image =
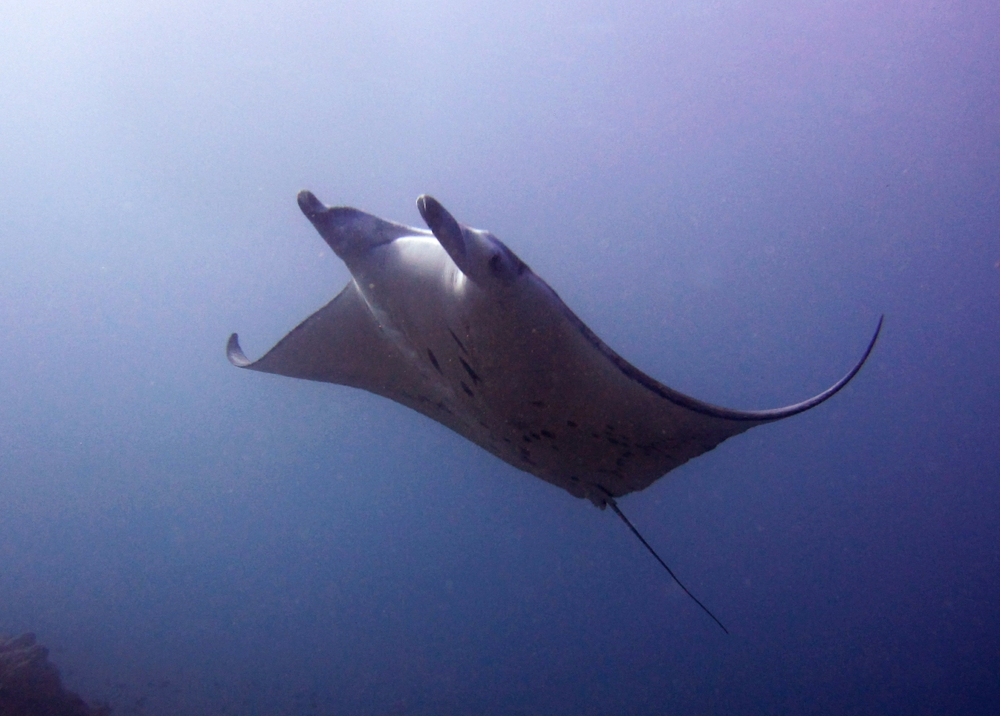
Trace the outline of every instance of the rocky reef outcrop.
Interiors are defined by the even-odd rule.
[[[0,635],[0,716],[108,716],[111,708],[89,706],[78,695],[63,688],[58,670],[48,659],[48,649],[36,643],[35,634],[27,633],[11,638]]]

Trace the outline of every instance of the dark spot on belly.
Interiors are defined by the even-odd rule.
[[[527,449],[522,447],[520,450],[520,457],[522,461],[531,465],[534,465],[533,461],[530,458],[530,453]]]
[[[546,407],[546,405],[544,401],[531,401],[531,405],[536,406],[534,407],[542,408]]]
[[[532,440],[530,436],[526,434],[522,436],[523,441],[528,443],[532,442]]]
[[[459,357],[460,362],[475,384],[479,384],[481,380],[479,376],[463,358]]]
[[[432,350],[428,348],[427,353],[429,359],[433,366],[439,373],[443,375],[443,373],[438,361]]]
[[[608,442],[614,445],[620,445],[619,441],[614,438],[610,437],[606,438]]]
[[[541,438],[541,434],[534,432],[529,433],[534,440],[540,440]]]
[[[543,429],[540,431],[541,435],[547,438],[551,439],[555,439],[556,436],[548,430]]]
[[[576,476],[571,476],[570,479],[574,482],[579,482],[579,478]]]
[[[461,387],[466,394],[470,396],[475,396],[473,392],[465,383],[460,381],[460,383]]]
[[[568,427],[572,428],[576,428],[579,427],[577,423],[571,420],[567,420],[566,423]]]

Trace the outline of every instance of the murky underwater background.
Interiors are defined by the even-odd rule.
[[[71,688],[124,714],[333,714],[990,713],[1000,697],[1000,46],[1000,6],[993,2],[433,2],[0,2],[0,633],[36,632]],[[417,226],[416,195],[431,192],[462,222],[494,231],[616,351],[666,384],[712,403],[747,409],[780,406],[812,395],[838,379],[860,355],[881,312],[888,318],[872,359],[847,389],[817,410],[737,437],[620,504],[681,578],[731,629],[727,638],[669,579],[615,517],[506,465],[424,417],[360,391],[237,371],[224,358],[225,339],[234,330],[254,358],[342,288],[349,274],[296,208],[295,192],[306,187],[328,204],[347,204]]]

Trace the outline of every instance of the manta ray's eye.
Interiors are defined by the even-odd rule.
[[[495,273],[500,273],[502,270],[502,260],[501,255],[497,253],[492,256],[489,260],[489,265],[491,270]]]

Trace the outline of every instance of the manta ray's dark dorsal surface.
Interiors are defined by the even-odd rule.
[[[836,384],[809,400],[774,410],[742,411],[713,406],[677,392],[632,366],[597,337],[527,265],[490,233],[459,224],[433,197],[421,196],[416,203],[431,232],[389,222],[351,207],[325,207],[308,191],[298,194],[299,207],[351,272],[353,279],[332,301],[304,321],[257,361],[248,361],[233,333],[226,353],[235,366],[292,377],[354,386],[394,400],[443,424],[512,465],[603,507],[609,499],[642,489],[675,468],[749,428],[806,411],[834,395],[858,372],[876,342],[878,329],[859,362]]]

